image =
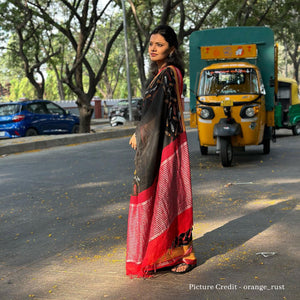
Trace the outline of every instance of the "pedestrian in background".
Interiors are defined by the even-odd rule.
[[[130,199],[127,239],[126,274],[132,276],[147,277],[157,270],[169,267],[171,271],[177,274],[185,273],[191,270],[197,265],[192,243],[193,212],[192,203],[192,195],[188,147],[183,114],[183,105],[181,97],[183,87],[184,65],[178,46],[177,36],[172,28],[165,25],[160,25],[151,34],[148,51],[151,59],[151,73],[152,79],[146,90],[143,101],[142,118],[129,142],[132,148],[136,150],[135,163],[135,172],[133,188],[133,193]]]

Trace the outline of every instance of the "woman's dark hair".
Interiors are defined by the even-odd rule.
[[[179,48],[177,36],[173,29],[170,26],[166,25],[159,25],[151,32],[150,36],[154,34],[159,34],[163,36],[168,43],[170,48],[174,46],[174,51],[167,57],[166,61],[167,65],[172,65],[178,68],[181,72],[181,73],[183,77],[185,72],[184,69],[184,64],[181,52],[180,53]],[[156,63],[155,62],[151,62],[150,68],[150,72],[153,76],[154,75],[158,73],[158,68]]]

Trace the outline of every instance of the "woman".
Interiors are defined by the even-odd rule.
[[[160,25],[151,34],[148,51],[150,56],[153,79],[146,89],[143,104],[142,118],[129,142],[133,149],[137,150],[135,158],[135,171],[133,191],[130,201],[127,242],[126,271],[127,275],[132,275],[145,278],[158,269],[170,267],[172,272],[179,274],[185,273],[196,267],[196,259],[193,251],[192,240],[192,229],[193,221],[192,196],[188,148],[183,116],[181,98],[183,83],[184,67],[178,47],[177,36],[171,27],[164,25]]]

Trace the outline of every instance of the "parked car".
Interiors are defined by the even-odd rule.
[[[70,113],[53,102],[46,100],[25,100],[25,101],[2,103],[0,105],[0,138],[13,138],[38,135],[51,134],[79,133],[79,117]]]
[[[116,105],[112,107],[109,113],[109,116],[110,122],[112,126],[122,125],[127,121],[125,120],[129,120],[129,107],[128,100],[120,100]],[[142,99],[132,99],[131,103],[132,113],[132,119],[133,121],[140,120],[141,117]]]

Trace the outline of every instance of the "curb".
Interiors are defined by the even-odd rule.
[[[41,136],[30,138],[19,138],[16,140],[9,140],[12,142],[5,145],[0,145],[0,155],[6,155],[29,151],[38,150],[59,146],[63,146],[91,142],[98,141],[106,139],[123,137],[132,135],[134,131],[134,127],[129,127],[116,130],[111,130],[93,133],[81,134],[71,134],[59,136],[60,135]]]

